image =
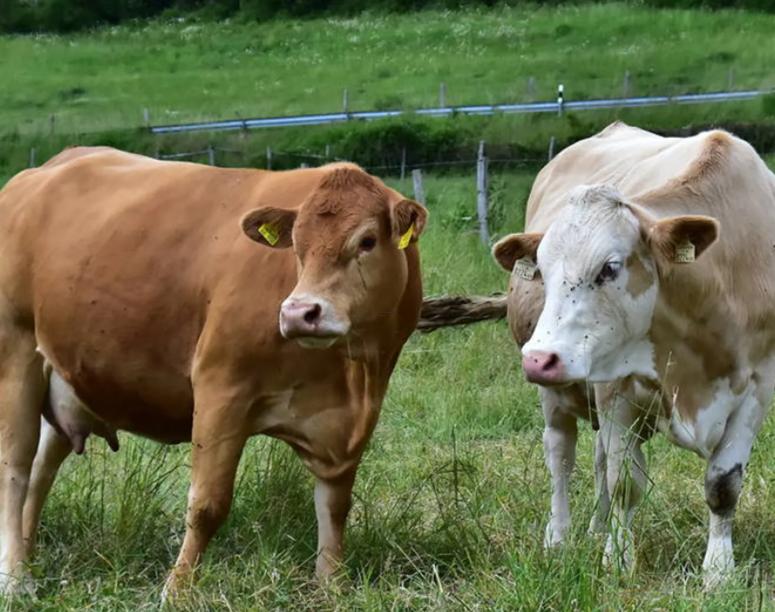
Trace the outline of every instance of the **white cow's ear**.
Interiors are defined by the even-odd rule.
[[[393,238],[400,248],[405,248],[408,244],[416,241],[422,233],[427,222],[428,212],[426,208],[420,204],[410,199],[402,199],[391,205],[390,212]]]
[[[244,233],[253,240],[263,245],[275,248],[286,248],[292,246],[292,230],[297,216],[295,211],[269,207],[262,207],[249,212],[241,219],[241,226]]]
[[[512,272],[516,261],[526,258],[530,259],[534,264],[536,261],[536,251],[543,237],[543,233],[523,233],[519,234],[510,234],[498,241],[492,248],[492,254],[496,261],[507,271]]]
[[[691,263],[718,239],[720,226],[718,221],[711,217],[699,215],[686,215],[661,219],[655,222],[648,228],[647,237],[650,246],[668,262],[677,263]]]

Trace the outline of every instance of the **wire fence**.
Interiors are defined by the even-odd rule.
[[[555,113],[560,115],[568,111],[611,109],[744,101],[771,94],[775,91],[770,89],[689,94],[610,98],[587,100],[565,100],[564,84],[558,84],[557,97],[554,101],[508,104],[452,106],[419,109],[412,111],[398,110],[360,111],[247,119],[236,119],[168,125],[148,126],[152,134],[162,134],[211,131],[244,130],[265,128],[322,125],[358,120],[368,121],[410,115],[434,117],[449,117],[457,115],[480,116],[506,114]]]

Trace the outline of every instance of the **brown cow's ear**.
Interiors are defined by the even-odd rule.
[[[427,221],[428,213],[427,209],[417,202],[407,199],[403,199],[392,205],[390,210],[393,239],[396,244],[401,248],[405,248],[408,244],[416,241],[423,231]]]
[[[263,245],[275,248],[286,248],[292,246],[292,230],[297,216],[295,211],[269,207],[261,207],[247,213],[241,220],[241,226],[245,234],[253,240]]]
[[[507,271],[512,272],[515,264],[518,260],[527,258],[536,264],[536,255],[537,249],[543,237],[543,233],[523,233],[519,234],[511,234],[498,241],[492,248],[492,254],[496,261]]]
[[[719,231],[719,224],[717,220],[711,217],[698,215],[684,215],[657,220],[647,229],[647,240],[651,247],[668,262],[677,263],[691,263],[718,239]]]

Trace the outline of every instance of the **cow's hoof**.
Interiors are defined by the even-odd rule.
[[[591,519],[586,533],[590,536],[598,536],[607,532],[608,530],[608,524],[606,520],[596,514],[594,514]]]
[[[544,539],[544,548],[547,550],[555,549],[563,545],[570,526],[569,524],[564,524],[556,523],[550,520],[546,525]]]
[[[161,595],[161,602],[162,606],[167,605],[173,605],[179,602],[188,591],[191,584],[191,575],[183,575],[173,570],[166,579]]]
[[[16,575],[9,573],[0,573],[0,596],[7,598],[23,596],[34,596],[35,592],[35,583],[30,573],[26,570],[14,572]]]
[[[616,538],[614,533],[609,535],[607,539],[603,557],[603,566],[608,569],[615,571],[622,574],[629,574],[633,573],[635,564],[633,539],[631,534],[628,529],[627,533],[620,532]]]
[[[727,555],[725,551],[711,551],[709,550],[703,563],[703,586],[705,591],[712,591],[721,587],[730,580],[734,572],[735,565],[731,550]],[[714,552],[717,554],[710,554]]]

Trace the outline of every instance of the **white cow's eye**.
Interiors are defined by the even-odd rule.
[[[606,282],[614,280],[618,277],[620,271],[621,265],[619,262],[615,262],[606,262],[602,267],[595,280],[596,285],[600,286]]]

